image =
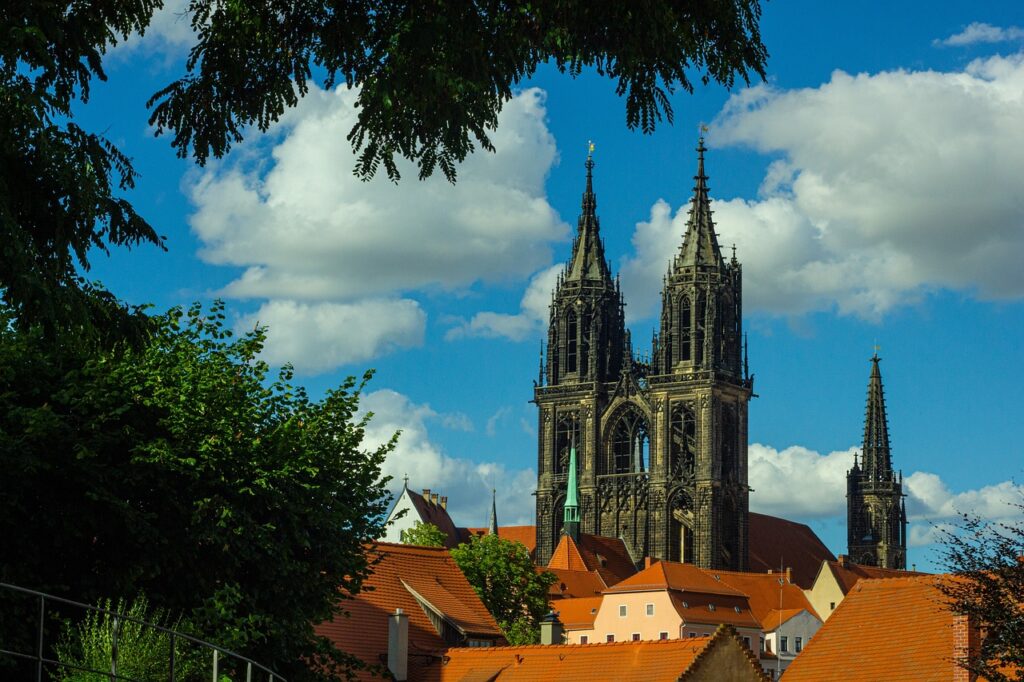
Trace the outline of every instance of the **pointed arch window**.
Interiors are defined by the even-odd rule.
[[[696,441],[696,421],[694,412],[691,406],[681,402],[673,405],[671,415],[671,439],[670,443],[671,469],[672,476],[681,480],[692,479],[695,474],[696,454],[697,450]]]
[[[589,375],[591,336],[591,321],[589,315],[583,314],[580,317],[579,344],[579,373],[581,377]]]
[[[570,310],[567,314],[566,321],[566,371],[570,373],[577,371],[577,352],[578,324],[577,317],[574,311]]]
[[[694,316],[693,323],[691,327],[693,331],[693,360],[696,365],[702,365],[704,357],[705,324],[706,320],[706,298],[704,294],[697,293],[694,309]]]
[[[567,474],[571,447],[574,442],[577,449],[577,474],[582,463],[581,449],[582,445],[578,415],[574,413],[568,413],[560,416],[556,424],[555,456],[552,470],[554,474]]]
[[[690,298],[684,295],[680,300],[679,311],[678,360],[688,362],[691,358],[691,345],[692,311]]]
[[[610,443],[612,472],[617,474],[642,472],[647,470],[649,450],[649,434],[646,421],[642,413],[637,408],[632,408],[623,413],[615,424]]]
[[[694,547],[695,543],[694,534],[695,518],[693,502],[688,492],[680,490],[672,499],[669,505],[669,561],[689,563],[694,563]]]

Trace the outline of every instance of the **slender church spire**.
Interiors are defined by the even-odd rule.
[[[576,454],[575,441],[570,447],[567,482],[567,488],[563,514],[563,526],[565,533],[577,541],[579,540],[580,515],[579,510]]]
[[[573,253],[565,274],[565,280],[569,282],[577,282],[585,280],[595,281],[611,285],[612,281],[610,269],[605,258],[604,247],[600,237],[600,225],[596,212],[597,200],[593,188],[593,145],[591,142],[585,166],[586,170],[586,184],[581,203],[581,213],[578,219],[577,235],[574,241]]]
[[[498,535],[498,531],[496,507],[496,489],[492,488],[492,507],[489,522],[489,535]]]
[[[676,268],[692,266],[707,265],[721,266],[723,260],[712,217],[704,156],[706,149],[702,135],[696,150],[698,154],[698,169],[694,178],[696,182],[686,231],[681,249],[676,261]]]
[[[872,365],[868,388],[862,452],[862,467],[868,477],[873,480],[887,480],[891,478],[892,468],[887,420],[882,381],[879,365],[880,359],[876,352],[871,359]]]

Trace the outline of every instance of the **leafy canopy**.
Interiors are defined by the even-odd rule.
[[[382,534],[388,494],[379,468],[394,442],[367,450],[362,444],[367,417],[357,419],[358,399],[369,373],[360,381],[350,378],[317,401],[292,384],[288,367],[272,381],[266,364],[258,359],[265,335],[260,328],[235,339],[225,327],[223,307],[176,309],[152,319],[153,336],[143,347],[103,352],[86,343],[45,343],[37,329],[13,329],[6,314],[0,323],[0,547],[21,549],[0,554],[0,580],[92,603],[102,598],[145,594],[153,607],[182,618],[194,634],[274,667],[289,680],[327,679],[326,673],[307,670],[302,661],[352,662],[313,632],[313,625],[339,612],[339,598],[357,592],[369,570],[362,546]]]
[[[980,646],[958,663],[971,673],[992,682],[1024,682],[1024,523],[990,522],[970,514],[963,514],[954,528],[941,530],[942,540],[940,554],[947,569],[958,578],[941,582],[939,586],[953,612],[967,616],[970,623],[981,628]],[[1024,514],[1024,503],[1011,504],[1008,513]]]
[[[511,645],[539,643],[540,620],[548,611],[548,590],[556,579],[554,574],[536,569],[525,546],[520,543],[489,534],[471,537],[470,542],[462,544],[450,551],[451,555],[503,631]]]
[[[189,0],[185,14],[197,36],[182,74],[152,95],[150,122],[158,134],[167,133],[180,157],[193,156],[200,164],[226,153],[252,127],[265,130],[306,93],[315,74],[328,88],[339,82],[358,89],[358,120],[348,137],[357,153],[356,175],[367,180],[382,166],[391,180],[399,180],[398,157],[414,162],[422,179],[439,169],[454,182],[457,164],[477,147],[493,151],[490,134],[514,88],[546,62],[573,77],[590,68],[614,81],[617,94],[625,98],[626,126],[649,132],[663,119],[674,119],[669,96],[678,89],[692,91],[695,80],[733,85],[736,78],[764,77],[767,53],[759,34],[759,0],[642,0],[601,3],[578,0],[456,2],[452,0],[351,0],[237,1]],[[146,29],[163,0],[101,0],[73,3],[10,0],[0,12],[0,232],[4,250],[0,265],[0,291],[19,323],[90,334],[144,336],[146,317],[80,277],[90,267],[90,250],[147,244],[163,248],[164,241],[123,196],[137,181],[131,160],[102,135],[84,130],[74,122],[74,103],[88,101],[92,79],[106,80],[102,56],[119,40]]]
[[[436,526],[437,525],[417,521],[414,526],[401,532],[401,540],[403,544],[433,547],[443,547],[447,539],[447,535]]]

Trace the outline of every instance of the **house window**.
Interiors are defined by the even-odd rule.
[[[780,653],[788,653],[788,636],[780,636]]]
[[[655,608],[653,603],[650,603],[646,604],[646,615],[649,616],[653,616],[655,612]]]
[[[760,650],[762,653],[765,652],[765,639],[762,635],[759,639],[760,639]]]
[[[614,634],[607,634],[606,637],[606,642],[614,642],[615,638]]]
[[[830,602],[830,610],[834,610],[835,608],[835,602]]]
[[[795,637],[795,652],[798,653],[802,652],[803,644],[802,637]]]
[[[581,635],[580,638],[580,644],[587,644],[589,640],[588,636],[586,635]]]
[[[689,638],[694,638],[696,637],[696,633],[694,632],[689,632],[688,635]]]
[[[619,608],[619,617],[626,617],[627,615],[627,606],[625,605],[620,605]]]
[[[660,632],[659,635],[659,639],[662,640],[667,640],[668,638],[668,632]]]
[[[470,647],[489,647],[494,646],[494,642],[490,640],[469,639],[466,644]]]
[[[640,641],[641,638],[640,633],[632,633],[631,637],[632,641]]]
[[[750,637],[744,637],[744,641],[745,645],[749,650],[750,647]]]

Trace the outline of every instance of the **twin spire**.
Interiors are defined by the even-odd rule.
[[[723,261],[713,221],[706,175],[704,154],[706,150],[703,136],[701,136],[696,150],[698,154],[698,170],[694,178],[696,182],[684,240],[675,263],[676,268],[706,265],[721,266]]]
[[[586,163],[586,186],[581,203],[581,213],[578,219],[577,234],[574,241],[572,258],[565,273],[565,282],[581,282],[585,280],[607,284],[612,284],[611,271],[605,257],[604,246],[599,233],[599,220],[596,213],[597,200],[593,188],[593,145],[591,144]]]

